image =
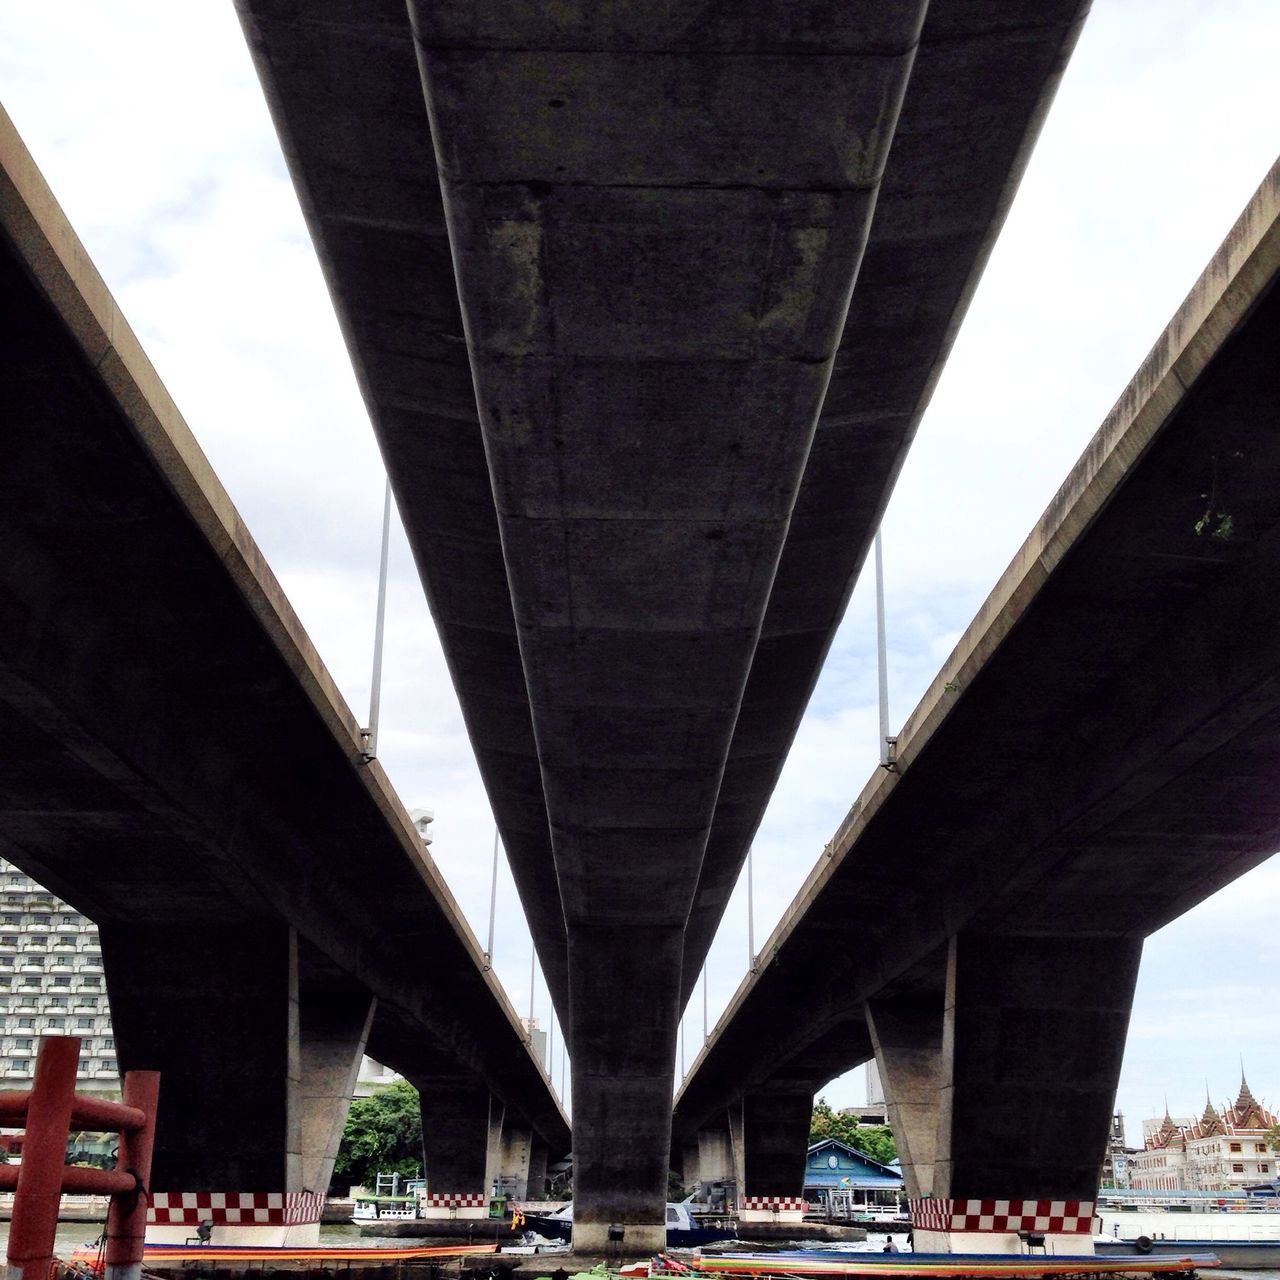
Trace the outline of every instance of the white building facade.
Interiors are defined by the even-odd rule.
[[[94,924],[6,860],[0,858],[0,1013],[3,1029],[0,1035],[0,1071],[5,1089],[30,1089],[40,1034],[48,1033],[79,1036],[82,1042],[77,1084],[78,1091],[119,1094],[120,1084],[98,932]]]
[[[1134,1189],[1168,1191],[1189,1190],[1242,1192],[1245,1187],[1276,1180],[1280,1153],[1270,1149],[1270,1133],[1278,1118],[1256,1101],[1243,1077],[1236,1101],[1219,1110],[1208,1100],[1202,1118],[1190,1124],[1179,1124],[1166,1114],[1158,1129],[1147,1134],[1144,1150],[1129,1157],[1130,1183]]]

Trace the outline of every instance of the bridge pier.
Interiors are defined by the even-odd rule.
[[[533,1137],[531,1127],[509,1116],[504,1121],[501,1135],[499,1163],[497,1176],[500,1184],[514,1199],[521,1200],[529,1198],[529,1192]]]
[[[805,1163],[813,1106],[813,1090],[809,1087],[770,1089],[745,1095],[742,1102],[743,1179],[739,1184],[739,1219],[744,1222],[800,1223],[804,1209],[803,1191]]]
[[[941,1013],[937,1142],[933,1164],[933,1199],[912,1199],[915,1248],[922,1252],[1021,1252],[1020,1232],[1043,1235],[1051,1253],[1090,1253],[1095,1192],[1114,1102],[1141,950],[1139,939],[968,934],[953,939],[949,947],[945,1003]],[[920,1103],[926,1071],[909,1069],[929,1037],[926,1014],[873,1006],[870,1021],[885,1051],[886,1087],[892,1091],[895,1076],[904,1089],[908,1147],[914,1142],[914,1177],[923,1196],[922,1175],[928,1168],[927,1143],[919,1145],[927,1110]]]
[[[569,966],[573,1024],[574,1250],[583,1253],[605,1253],[621,1245],[629,1253],[657,1252],[666,1246],[665,1218],[671,1137],[671,1115],[683,933],[679,926],[647,926],[631,946],[617,947],[617,924],[574,924],[569,929]]]
[[[943,998],[925,995],[869,1002],[865,1013],[884,1093],[889,1124],[893,1132],[908,1197],[914,1201],[934,1195],[934,1173],[939,1130],[939,1105],[942,1071]]]
[[[531,1138],[526,1197],[531,1200],[541,1200],[546,1196],[548,1160],[549,1154],[547,1144],[534,1132]]]
[[[423,1155],[427,1189],[422,1211],[425,1218],[456,1219],[487,1218],[489,1195],[502,1161],[503,1105],[482,1082],[436,1077],[426,1079],[414,1078],[412,1082],[419,1092],[422,1117]]]
[[[214,1243],[306,1245],[317,1242],[322,1207],[372,1013],[372,997],[352,992],[316,991],[300,985],[297,935],[285,925],[184,921],[159,925],[102,923],[100,933],[120,1069],[157,1069],[165,1080],[158,1108],[147,1240],[182,1243],[204,1221],[214,1222]]]

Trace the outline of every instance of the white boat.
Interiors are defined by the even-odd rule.
[[[1172,1196],[1166,1201],[1146,1201],[1121,1205],[1103,1197],[1098,1209],[1099,1231],[1095,1238],[1095,1251],[1101,1255],[1120,1252],[1158,1255],[1185,1251],[1188,1246],[1215,1253],[1228,1268],[1273,1269],[1280,1265],[1280,1204],[1223,1197],[1221,1204]]]
[[[421,1216],[418,1193],[409,1195],[365,1195],[355,1197],[351,1221],[355,1223],[365,1223],[376,1221],[414,1220]]]

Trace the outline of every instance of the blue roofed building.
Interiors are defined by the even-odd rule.
[[[884,1165],[838,1139],[826,1138],[810,1146],[807,1153],[804,1182],[804,1194],[814,1212],[824,1208],[834,1217],[853,1217],[874,1213],[895,1212],[903,1195],[903,1178],[898,1164]]]

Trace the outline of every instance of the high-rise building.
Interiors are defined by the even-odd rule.
[[[0,1042],[0,1075],[5,1089],[25,1089],[31,1086],[39,1037],[43,1033],[75,1035],[82,1040],[77,1083],[78,1091],[119,1094],[120,1084],[98,932],[94,924],[6,860],[0,858],[0,1016],[4,1021]]]

